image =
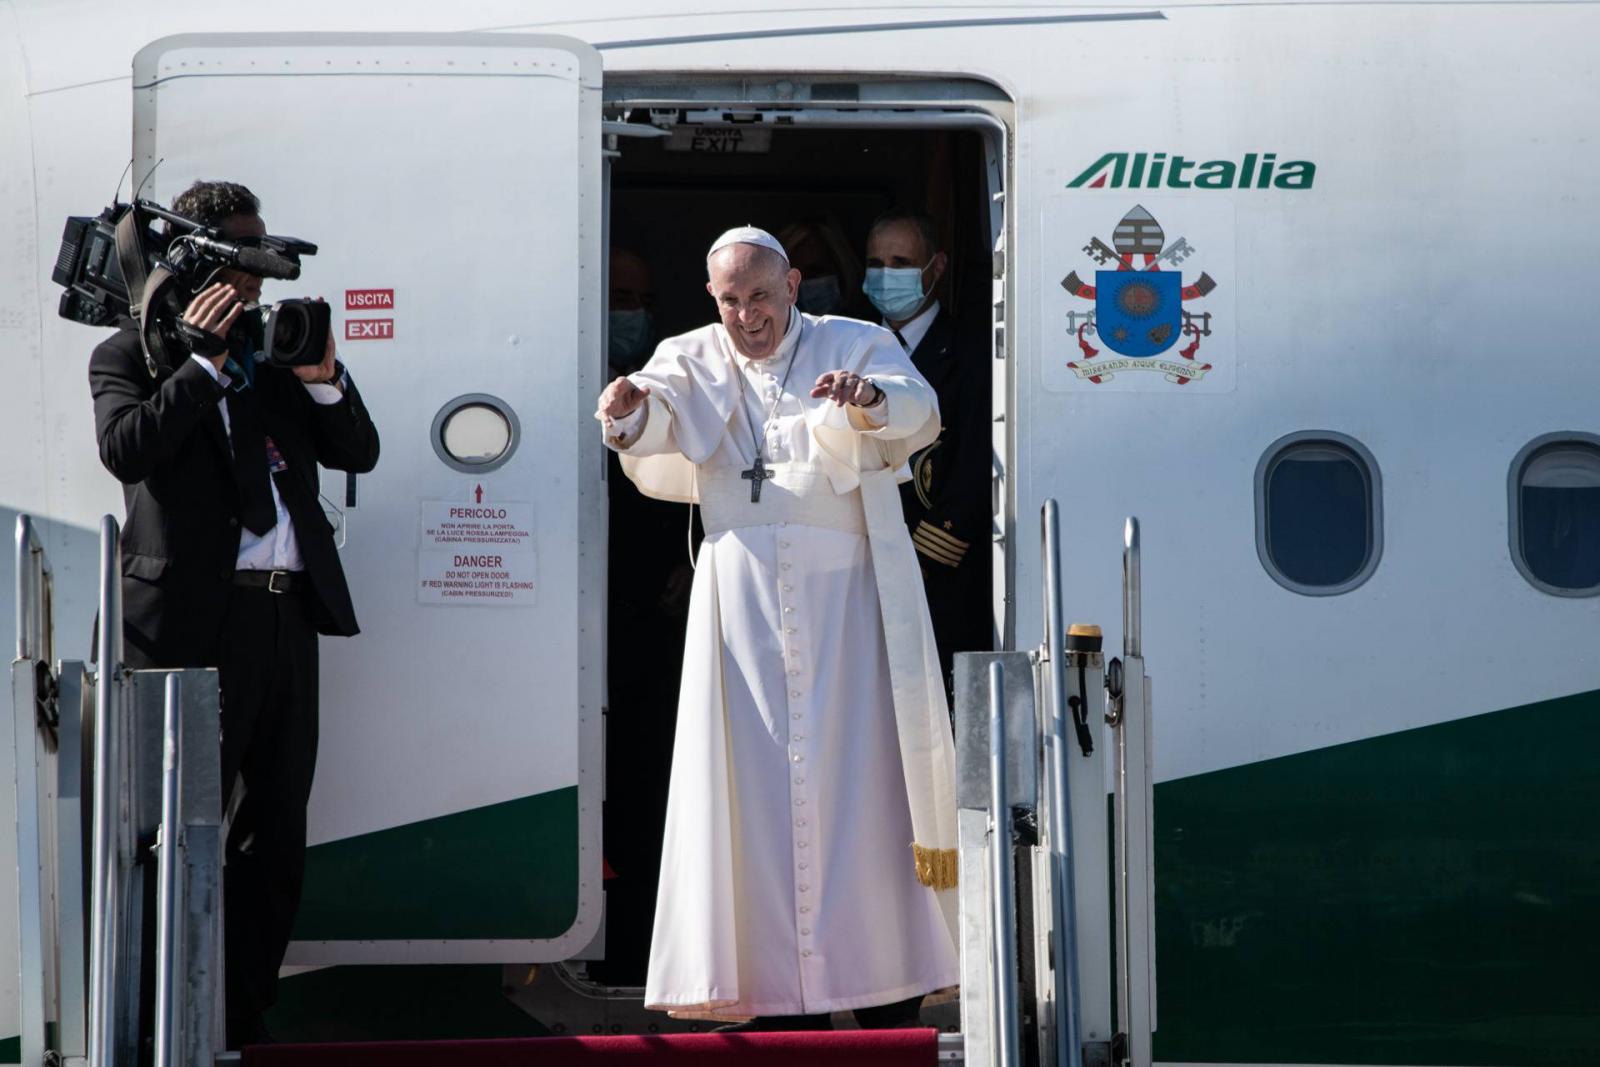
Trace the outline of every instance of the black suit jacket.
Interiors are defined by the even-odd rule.
[[[174,368],[160,367],[152,379],[134,331],[126,328],[98,345],[91,358],[89,371],[100,459],[123,484],[126,509],[122,538],[124,630],[127,662],[134,667],[214,666],[219,634],[237,560],[241,531],[230,447],[219,406],[225,392],[202,365],[186,357]],[[329,523],[318,502],[318,465],[358,473],[373,470],[379,455],[378,435],[352,382],[338,403],[319,406],[289,370],[260,364],[252,391],[263,425],[281,451],[288,468],[274,476],[315,594],[314,620],[320,633],[351,636],[359,630]]]
[[[959,331],[943,308],[911,355],[912,361],[936,391],[943,426],[938,440],[915,455],[911,461],[913,479],[901,486],[903,506],[913,542],[926,568],[988,571],[987,553],[970,551],[973,545],[987,546],[992,523],[990,496],[992,453],[987,399],[990,391],[987,335],[981,324]]]

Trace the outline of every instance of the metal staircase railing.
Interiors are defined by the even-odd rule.
[[[45,549],[31,516],[21,515],[16,524],[17,655],[12,667],[12,754],[16,794],[20,977],[19,998],[20,1053],[23,1064],[83,1064],[85,1055],[82,842],[83,709],[92,685],[81,662],[55,662],[54,621],[54,575]]]
[[[211,1067],[221,1044],[221,839],[220,722],[216,674],[213,670],[128,671],[123,663],[119,527],[110,516],[102,521],[96,676],[73,660],[53,664],[53,576],[32,519],[21,515],[17,528],[18,657],[12,668],[19,855],[22,1063],[27,1067],[51,1064],[117,1067],[148,1061],[147,1040],[153,1039],[158,1067]],[[154,1034],[141,1031],[145,930],[156,925]],[[146,901],[143,863],[153,840],[158,863],[156,901]],[[92,799],[92,816],[85,818],[85,788]]]
[[[963,653],[956,657],[962,1022],[967,1067],[1013,1067],[1027,1060],[1054,1067],[1151,1067],[1151,1036],[1156,1022],[1153,896],[1151,721],[1142,647],[1140,557],[1137,519],[1128,519],[1124,557],[1124,655],[1106,664],[1098,626],[1064,626],[1059,508],[1053,499],[1042,506],[1044,641],[1032,652]],[[1018,907],[1030,905],[1029,920],[1019,931]],[[1107,830],[1108,792],[1113,816]]]

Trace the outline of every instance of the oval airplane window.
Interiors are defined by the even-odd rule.
[[[1361,585],[1375,569],[1381,549],[1381,500],[1376,462],[1362,445],[1344,435],[1328,432],[1292,434],[1272,445],[1256,470],[1257,549],[1266,571],[1285,588],[1304,595],[1318,596],[1345,593]]]
[[[431,436],[436,453],[447,466],[468,473],[484,473],[502,466],[514,452],[520,436],[519,424],[514,413],[503,400],[484,394],[469,394],[452,400],[442,407],[434,420]]]
[[[1523,449],[1512,466],[1510,535],[1513,561],[1531,584],[1543,591],[1562,596],[1589,596],[1600,594],[1600,439],[1586,434],[1561,434],[1542,437]]]

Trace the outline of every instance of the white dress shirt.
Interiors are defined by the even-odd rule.
[[[236,570],[268,570],[303,571],[304,564],[293,529],[293,524],[274,479],[269,475],[268,479],[276,515],[275,525],[261,536],[246,528],[241,528],[239,549]],[[315,402],[324,406],[336,403],[344,396],[339,386],[331,383],[302,383]],[[198,355],[190,355],[225,389],[232,380],[216,368],[210,360]],[[219,411],[231,445],[231,424],[225,396],[219,403]]]
[[[934,301],[929,307],[899,328],[898,333],[908,354],[915,351],[930,329],[940,310],[939,302]],[[882,323],[887,328],[893,329],[887,320]]]

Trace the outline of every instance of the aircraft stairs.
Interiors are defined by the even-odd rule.
[[[122,665],[119,526],[109,515],[102,522],[96,667],[54,656],[52,570],[29,517],[18,517],[16,548],[18,644],[12,694],[19,879],[21,1063],[26,1067],[208,1067],[241,1063],[247,1067],[511,1067],[609,1063],[867,1067],[1149,1067],[1155,1017],[1150,700],[1141,643],[1138,521],[1129,518],[1124,537],[1123,655],[1106,661],[1097,626],[1063,627],[1058,509],[1050,500],[1042,511],[1044,637],[1033,650],[960,655],[956,671],[961,989],[958,1033],[928,1029],[791,1033],[615,1035],[441,1041],[266,1045],[226,1052],[222,1038],[222,826],[217,678],[213,670],[129,671]]]

